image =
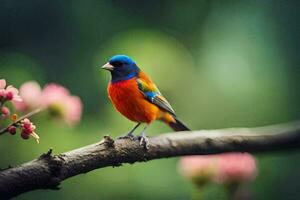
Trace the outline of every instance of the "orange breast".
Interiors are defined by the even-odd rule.
[[[159,108],[151,103],[145,99],[143,95],[140,91],[138,87],[137,83],[135,79],[131,79],[127,80],[114,83],[110,83],[108,86],[108,93],[111,100],[115,108],[122,114],[129,119],[136,122],[142,122],[149,123],[152,121],[157,119],[160,113]]]

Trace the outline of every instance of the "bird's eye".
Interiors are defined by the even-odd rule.
[[[113,66],[117,67],[121,67],[122,65],[122,63],[118,61],[115,61],[111,63]]]

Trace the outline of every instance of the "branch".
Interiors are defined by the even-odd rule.
[[[34,115],[39,113],[45,109],[39,108],[41,109],[37,109],[30,112],[19,118],[15,121],[9,124],[7,127],[0,130],[0,135],[1,135],[8,131],[8,128],[11,126],[15,126],[23,120],[23,119],[32,117]]]
[[[118,139],[114,141],[111,137],[105,136],[103,140],[97,143],[57,155],[51,155],[52,150],[45,154],[34,160],[16,167],[6,169],[0,172],[0,199],[10,198],[25,192],[38,189],[58,189],[60,182],[71,177],[97,169],[109,166],[119,166],[125,163],[141,162],[156,159],[188,155],[201,155],[214,154],[226,152],[249,152],[253,153],[257,152],[274,151],[300,148],[300,122],[269,126],[257,128],[236,128],[216,130],[206,130],[164,134],[149,139],[150,144],[148,150],[139,145],[138,139]]]

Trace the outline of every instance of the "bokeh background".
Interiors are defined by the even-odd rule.
[[[113,54],[126,54],[134,58],[139,66],[150,75],[173,106],[180,117],[193,129],[211,129],[242,126],[258,126],[300,119],[299,99],[300,95],[300,69],[299,65],[300,37],[300,1],[200,1],[196,0],[186,1],[137,1],[105,0],[73,1],[29,0],[25,1],[9,0],[0,0],[0,76],[16,86],[20,86],[25,81],[36,80],[42,85],[49,82],[59,83],[69,88],[73,94],[80,96],[84,105],[84,113],[81,123],[72,129],[62,123],[36,118],[37,131],[41,137],[41,142],[38,146],[33,140],[25,141],[16,136],[2,135],[0,141],[0,149],[1,153],[0,166],[16,165],[35,158],[50,148],[59,153],[99,141],[106,134],[117,136],[126,133],[134,124],[115,112],[106,95],[106,87],[110,77],[108,73],[99,69]],[[121,166],[117,168],[105,168],[72,178],[63,182],[59,191],[34,191],[22,195],[16,199],[156,199],[192,199],[196,188],[177,173],[177,158]],[[258,177],[251,185],[253,199],[300,199],[300,152],[287,152],[256,154],[259,171]],[[210,186],[205,191],[206,199],[222,199],[225,193],[220,186]],[[171,131],[158,121],[148,131],[149,135]]]

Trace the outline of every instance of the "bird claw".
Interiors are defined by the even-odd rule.
[[[140,146],[143,146],[147,149],[149,149],[149,143],[150,145],[149,141],[148,137],[147,137],[143,135],[140,137]]]
[[[124,136],[120,136],[119,139],[129,139],[134,140],[135,138],[135,136],[131,133],[133,132],[130,132]]]

